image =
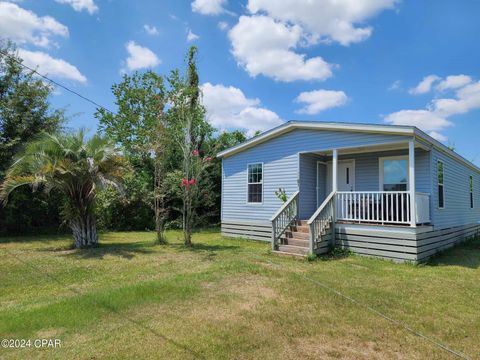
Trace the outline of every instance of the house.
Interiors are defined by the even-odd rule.
[[[396,261],[423,261],[435,253],[478,233],[480,229],[480,169],[472,163],[417,128],[408,126],[290,121],[218,154],[222,161],[221,225],[223,235],[270,241],[275,252],[305,255],[309,252],[319,254],[326,252],[334,244],[364,255],[378,256]],[[283,203],[274,193],[280,189],[285,191],[289,201]]]

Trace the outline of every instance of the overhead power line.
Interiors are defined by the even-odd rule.
[[[26,65],[16,57],[3,50],[0,50],[1,54],[11,59],[26,69],[36,74],[42,78],[59,87],[71,93],[92,104],[98,108],[100,108],[112,114],[112,115],[116,115],[115,113],[104,106],[101,105],[95,101],[83,95],[52,79],[47,76],[40,73],[36,70]]]

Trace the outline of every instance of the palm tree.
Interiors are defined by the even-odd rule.
[[[15,160],[13,164],[7,172],[4,182],[0,187],[0,199],[6,202],[10,193],[17,188],[24,185],[30,185],[35,190],[41,188],[48,193],[53,189],[61,191],[65,196],[65,203],[62,209],[62,216],[73,232],[75,247],[79,248],[95,246],[98,242],[94,212],[94,206],[97,189],[108,186],[120,189],[120,181],[126,166],[124,159],[118,151],[106,138],[96,135],[88,139],[84,130],[73,133],[53,135],[44,133],[36,140],[28,144],[24,150]]]

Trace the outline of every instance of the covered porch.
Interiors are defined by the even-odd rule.
[[[430,164],[429,149],[417,142],[412,140],[407,142],[386,144],[358,148],[338,148],[300,154],[299,189],[299,219],[310,219],[331,193],[335,193],[335,218],[336,222],[381,225],[417,226],[430,223]],[[313,175],[311,166],[315,167]]]
[[[335,227],[346,225],[376,228],[403,229],[409,228],[416,232],[422,228],[430,228],[430,191],[431,187],[430,166],[430,148],[412,139],[407,141],[358,147],[342,147],[299,153],[298,191],[282,206],[272,218],[272,245],[274,250],[282,249],[282,244],[291,244],[303,238],[304,246],[309,246],[303,252],[321,253],[326,251],[336,240]]]

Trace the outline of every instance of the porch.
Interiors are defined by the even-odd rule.
[[[299,189],[277,212],[272,218],[272,249],[286,252],[292,250],[298,253],[320,253],[336,242],[335,227],[344,224],[378,227],[393,228],[425,228],[430,225],[430,157],[429,148],[413,140],[407,142],[384,144],[358,148],[344,148],[328,149],[299,154]],[[303,240],[303,249],[288,247],[289,241],[299,247],[299,240]]]

